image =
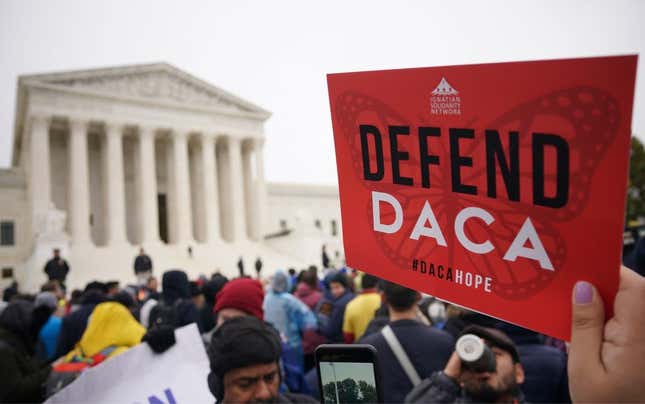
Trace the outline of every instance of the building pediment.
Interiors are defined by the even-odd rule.
[[[66,94],[74,94],[83,97],[87,96],[117,103],[121,100],[128,105],[139,104],[146,108],[150,105],[208,115],[212,114],[250,122],[254,125],[260,124],[271,116],[270,112],[254,104],[166,63],[149,64],[93,69],[19,76],[14,127],[13,165],[17,167],[22,143],[22,137],[31,90],[44,89],[49,96],[53,92],[60,92],[64,101]]]
[[[131,99],[141,99],[159,102],[166,102],[201,108],[211,108],[235,112],[260,114],[268,116],[268,111],[165,63],[98,69],[39,75],[22,76],[20,82],[26,84],[40,84],[57,87],[68,90],[74,90]]]

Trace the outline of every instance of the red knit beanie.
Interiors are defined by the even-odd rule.
[[[221,291],[217,294],[214,312],[218,312],[225,308],[232,308],[240,310],[263,321],[263,307],[264,293],[263,288],[260,282],[256,280],[248,278],[239,278],[228,282],[224,286]]]

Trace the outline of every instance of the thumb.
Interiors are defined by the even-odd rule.
[[[573,292],[572,321],[571,339],[568,364],[569,368],[569,373],[575,375],[594,373],[604,369],[601,359],[601,347],[603,338],[604,318],[604,308],[602,300],[596,289],[589,282],[580,281],[575,284]]]

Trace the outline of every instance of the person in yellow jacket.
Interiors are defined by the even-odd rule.
[[[126,307],[119,303],[113,302],[105,302],[96,306],[89,319],[87,327],[81,339],[74,349],[65,356],[64,362],[80,362],[89,361],[97,355],[101,355],[100,361],[115,356],[140,343],[147,330],[137,321]]]
[[[349,302],[346,306],[343,321],[343,338],[346,344],[352,343],[360,339],[366,330],[371,320],[374,318],[376,310],[380,308],[382,303],[381,296],[377,288],[379,280],[380,279],[370,274],[363,274],[361,279],[362,292]]]
[[[80,340],[72,350],[53,364],[53,369],[45,385],[47,397],[51,396],[72,382],[81,373],[88,368],[95,366],[110,358],[115,356],[145,341],[155,353],[162,353],[175,344],[174,326],[162,325],[148,331],[137,321],[126,307],[117,302],[105,302],[97,305],[89,318],[87,327]]]

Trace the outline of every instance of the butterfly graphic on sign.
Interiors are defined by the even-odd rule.
[[[575,87],[545,94],[513,108],[490,122],[478,122],[477,117],[464,122],[462,127],[496,128],[501,133],[516,131],[522,134],[531,133],[538,121],[558,120],[567,124],[573,135],[568,137],[570,155],[569,194],[567,204],[559,209],[534,205],[526,200],[488,199],[484,197],[452,192],[450,169],[435,169],[430,171],[430,188],[406,187],[385,181],[377,182],[365,181],[359,126],[368,122],[387,134],[387,127],[395,125],[409,125],[412,120],[376,98],[369,95],[352,91],[343,92],[336,100],[334,114],[337,126],[350,151],[352,170],[359,182],[370,191],[395,194],[404,211],[420,212],[426,201],[430,201],[438,223],[445,225],[465,207],[476,206],[495,213],[495,226],[489,226],[480,221],[472,220],[464,231],[470,239],[489,239],[495,247],[489,254],[476,254],[459,247],[454,234],[446,233],[447,247],[439,246],[435,238],[423,237],[413,241],[410,237],[418,217],[405,217],[399,234],[370,232],[392,266],[407,269],[413,259],[431,257],[440,249],[446,249],[450,263],[466,264],[482,276],[490,277],[494,280],[493,293],[508,300],[524,299],[543,291],[561,272],[544,270],[537,261],[531,261],[527,270],[513,271],[513,262],[503,260],[503,255],[527,217],[538,208],[541,218],[533,223],[555,268],[561,268],[566,264],[569,252],[556,224],[574,219],[584,210],[589,201],[589,186],[595,171],[617,132],[619,123],[619,113],[616,100],[606,91],[589,87]],[[462,183],[485,183],[486,167],[479,166],[463,172]],[[463,155],[484,155],[484,136],[477,136],[464,146]],[[456,97],[458,93],[443,77],[431,96]],[[409,152],[409,159],[399,162],[403,170],[418,170],[420,164],[418,155]],[[433,113],[427,110],[418,113],[415,119],[419,126],[430,125]],[[519,136],[520,153],[531,154],[531,136]],[[520,181],[530,181],[533,176],[531,164],[521,164],[520,169]],[[365,202],[365,212],[371,224],[373,220],[372,200],[368,198]],[[393,221],[394,211],[381,212],[382,222]],[[554,173],[546,172],[545,181],[554,181]],[[445,156],[448,152],[445,143],[438,142]],[[384,164],[391,165],[391,156],[386,154]],[[375,159],[374,150],[369,150],[370,158]]]

